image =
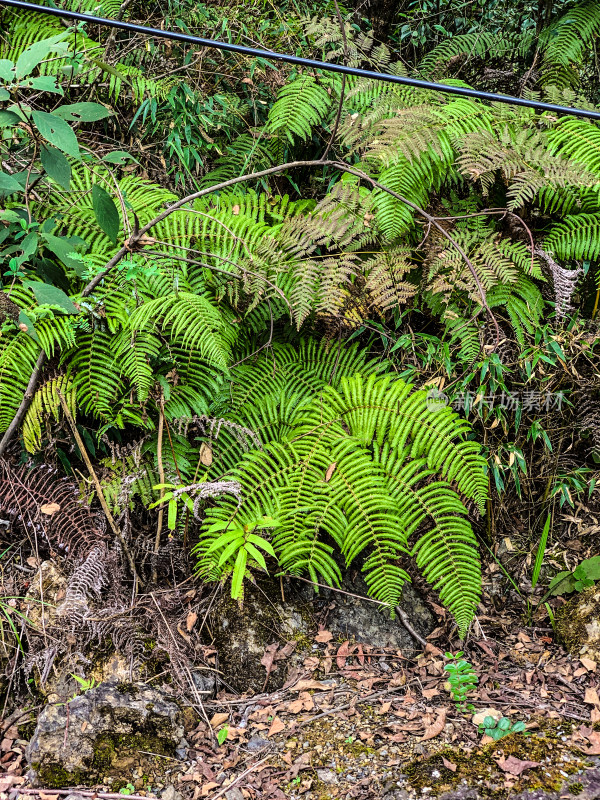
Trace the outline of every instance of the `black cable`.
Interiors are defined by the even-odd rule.
[[[0,0],[0,5],[3,5],[83,22],[107,26],[131,32],[183,42],[200,46],[218,49],[266,59],[285,62],[314,69],[318,69],[425,89],[490,101],[533,108],[538,110],[583,117],[600,121],[600,112],[557,105],[527,99],[481,91],[474,89],[435,83],[417,79],[345,66],[269,51],[260,50],[244,46],[199,37],[176,31],[167,31],[137,24],[99,17],[87,14],[29,3],[22,0]]]

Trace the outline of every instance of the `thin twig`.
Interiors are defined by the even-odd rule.
[[[291,729],[290,734],[294,733],[298,728],[303,727],[319,719],[349,708],[353,703],[357,705],[360,703],[369,702],[389,694],[402,690],[406,690],[408,683],[400,687],[390,687],[376,693],[357,699],[355,703],[354,700],[323,712],[301,722],[296,725]]]
[[[68,422],[83,459],[94,483],[102,509],[113,532],[119,541],[126,557],[135,580],[142,586],[144,586],[137,572],[134,560],[121,531],[116,524],[112,514],[109,508],[101,485],[75,423],[74,419],[62,393],[59,389],[58,395],[66,418]]]
[[[34,395],[38,380],[43,367],[46,361],[46,353],[42,350],[39,355],[31,375],[26,389],[21,402],[11,422],[0,441],[0,457],[3,456],[13,435],[16,433],[21,421],[25,414]]]
[[[82,790],[77,788],[61,789],[54,789],[26,787],[15,787],[19,794],[38,794],[69,795],[74,794],[81,795],[85,797],[96,798],[102,798],[102,800],[123,800],[124,795],[120,793],[112,793],[97,791]],[[152,795],[148,795],[144,796],[136,794],[127,795],[128,800],[151,800]]]
[[[236,778],[229,784],[223,788],[213,795],[209,796],[209,800],[215,800],[219,797],[225,794],[237,783],[243,778],[261,765],[271,757],[273,757],[270,754],[248,768]]]
[[[338,106],[336,117],[330,138],[327,144],[324,152],[322,158],[326,158],[333,143],[337,135],[345,98],[346,74],[343,73]],[[339,24],[343,44],[344,64],[348,66],[348,46],[344,22],[339,7],[338,0],[334,0],[335,9]]]
[[[157,460],[159,475],[159,481],[161,486],[159,498],[162,500],[164,493],[165,474],[162,453],[164,422],[164,394],[161,390],[161,396],[159,406],[159,419],[158,430],[157,453]],[[154,562],[152,572],[152,581],[155,586],[158,582],[158,557],[163,523],[164,511],[164,506],[161,504],[158,511],[158,516],[154,547]]]
[[[368,602],[390,608],[389,604],[369,597],[350,592],[334,587],[318,583],[315,581],[307,579],[294,575],[293,578],[307,583],[311,585],[320,587],[335,592]],[[398,614],[402,623],[412,637],[426,648],[427,642],[414,629],[411,624],[407,614],[401,607],[397,606],[395,610]]]

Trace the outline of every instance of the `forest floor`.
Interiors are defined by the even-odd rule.
[[[135,797],[158,796],[171,800],[223,797],[227,800],[299,798],[383,798],[399,800],[416,797],[495,798],[540,797],[586,799],[600,797],[600,665],[587,658],[572,658],[553,638],[552,630],[523,626],[515,610],[478,617],[476,633],[465,646],[466,655],[479,677],[479,684],[467,699],[473,710],[460,712],[449,696],[443,651],[456,648],[444,621],[428,638],[424,652],[415,659],[407,659],[399,652],[341,640],[326,629],[317,630],[304,648],[306,655],[280,690],[245,697],[223,691],[205,705],[205,720],[187,725],[188,756],[184,762],[143,753],[130,766],[131,782],[125,791]],[[39,795],[42,800],[58,800],[67,793],[29,788],[23,741],[14,715],[3,724],[0,760],[0,791],[13,798]],[[526,733],[515,733],[495,742],[481,733],[473,720],[473,715],[498,714],[526,724]],[[115,794],[119,786],[108,781],[88,795],[102,797],[103,792]],[[267,679],[278,648],[271,647],[263,659]],[[147,779],[148,759],[154,762],[152,780]],[[221,745],[215,740],[217,731],[228,733]]]

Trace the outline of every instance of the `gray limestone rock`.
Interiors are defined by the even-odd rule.
[[[123,684],[112,682],[101,684],[65,704],[47,705],[40,714],[34,734],[27,748],[26,756],[31,769],[30,777],[34,785],[53,787],[94,783],[109,773],[118,776],[120,767],[127,780],[141,752],[173,756],[184,734],[182,713],[175,701],[165,693],[142,684]]]

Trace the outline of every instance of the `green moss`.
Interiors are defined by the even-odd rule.
[[[33,766],[38,773],[40,781],[46,788],[62,788],[65,786],[82,784],[85,783],[85,773],[81,771],[77,770],[70,772],[59,765],[54,764],[50,765],[44,765],[38,769],[34,763]]]
[[[505,798],[506,790],[504,783],[506,776],[497,763],[498,759],[512,756],[518,759],[541,762],[539,767],[526,770],[516,781],[515,791],[539,789],[546,791],[557,791],[564,782],[564,773],[571,774],[584,767],[583,762],[573,760],[569,762],[558,761],[557,744],[559,740],[555,730],[550,729],[547,733],[527,737],[520,734],[513,734],[497,742],[489,744],[469,753],[447,747],[431,756],[411,762],[403,770],[413,788],[421,790],[426,787],[433,788],[437,794],[450,789],[465,781],[470,786],[477,788],[482,797],[498,800]],[[453,771],[444,766],[444,759],[456,765],[457,769]]]
[[[150,733],[140,732],[130,735],[122,735],[109,733],[99,736],[94,743],[94,753],[92,761],[88,768],[70,772],[58,764],[48,763],[40,765],[32,764],[33,768],[38,772],[41,781],[47,788],[59,788],[70,785],[85,784],[93,784],[101,780],[107,775],[113,775],[119,781],[119,762],[130,757],[134,758],[145,766],[147,772],[155,777],[162,774],[169,762],[159,756],[174,756],[174,746],[159,738],[155,731]],[[130,781],[130,770],[126,768],[127,775],[123,787]]]
[[[139,689],[136,684],[129,682],[123,681],[117,684],[117,691],[121,694],[126,694],[136,697],[139,693]]]
[[[583,592],[577,594],[556,612],[556,633],[567,649],[573,655],[579,655],[583,643],[587,640],[586,622],[590,617],[597,618],[600,614],[600,602],[593,596],[599,593],[597,586],[593,586]],[[582,615],[582,610],[585,606],[585,619]]]
[[[577,795],[581,793],[583,791],[584,787],[582,783],[578,782],[574,783],[569,786],[569,792],[573,795]]]

